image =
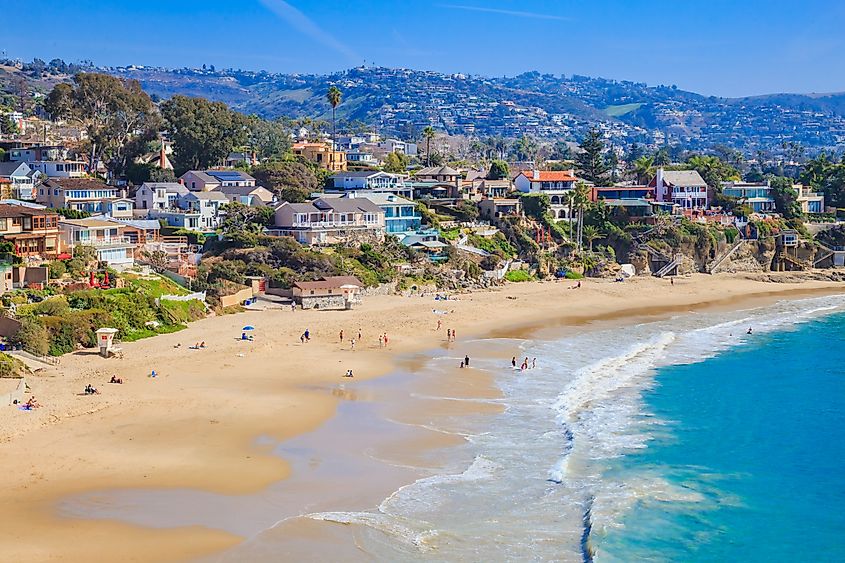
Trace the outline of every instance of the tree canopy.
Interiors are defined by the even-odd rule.
[[[161,111],[167,122],[174,149],[174,167],[179,174],[192,169],[204,169],[218,164],[232,151],[233,147],[244,144],[248,140],[249,123],[246,117],[229,109],[227,105],[221,102],[214,102],[201,98],[194,98],[177,95],[161,104]]]
[[[507,162],[500,160],[494,160],[491,164],[490,168],[487,175],[487,179],[494,180],[499,180],[508,178],[510,174],[509,169]]]
[[[252,174],[259,183],[275,193],[281,201],[294,202],[304,202],[313,192],[318,191],[322,188],[322,184],[311,168],[300,162],[289,160],[284,160],[265,163],[252,169]]]
[[[599,129],[592,128],[585,136],[579,145],[581,151],[576,156],[576,162],[582,177],[598,185],[602,185],[605,180],[605,176],[609,169],[608,164],[603,154],[604,150],[604,144]]]

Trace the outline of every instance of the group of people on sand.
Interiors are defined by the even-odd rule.
[[[467,354],[462,362],[461,362],[459,367],[462,369],[464,368],[468,368],[470,365],[470,358]]]
[[[536,361],[537,361],[536,357],[532,359],[529,365],[529,358],[525,357],[520,367],[520,370],[524,371],[528,369],[534,369],[536,366]],[[512,367],[515,369],[517,365],[517,359],[514,355],[512,358]]]
[[[301,343],[311,342],[310,341],[310,333],[309,329],[307,329],[301,334],[300,339]]]

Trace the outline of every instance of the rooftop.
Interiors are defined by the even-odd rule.
[[[344,287],[352,286],[360,288],[364,286],[355,276],[334,276],[332,277],[324,277],[316,281],[299,281],[294,283],[295,287],[305,290],[320,289],[338,289]]]

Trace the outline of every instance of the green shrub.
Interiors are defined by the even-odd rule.
[[[522,282],[533,281],[534,279],[527,270],[511,270],[506,273],[505,279],[510,282]]]

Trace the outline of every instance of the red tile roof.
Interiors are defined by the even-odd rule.
[[[526,176],[529,180],[546,182],[553,181],[561,181],[565,182],[569,181],[573,182],[578,181],[578,178],[573,175],[571,171],[538,171],[539,178],[534,177],[535,171],[523,171],[522,174]]]

